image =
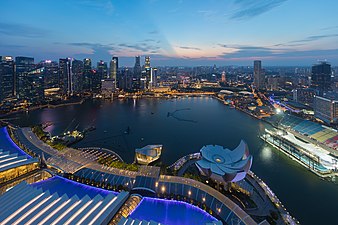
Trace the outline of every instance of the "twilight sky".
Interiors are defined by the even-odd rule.
[[[50,59],[56,60],[63,57],[74,57],[79,59],[90,57],[95,62],[101,59],[107,61],[114,55],[120,57],[120,65],[133,66],[135,55],[151,55],[152,65],[219,65],[251,65],[254,59],[262,59],[264,65],[310,65],[320,60],[326,59],[334,65],[338,65],[338,0],[332,0],[320,1],[316,0],[1,0],[0,7],[0,55],[23,56],[34,56],[35,60]]]

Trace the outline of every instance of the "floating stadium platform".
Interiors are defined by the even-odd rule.
[[[261,136],[263,140],[276,148],[284,153],[288,156],[316,174],[322,177],[326,177],[333,176],[337,175],[338,162],[336,157],[334,156],[328,151],[315,144],[301,140],[291,133],[287,131],[277,130],[267,130],[266,128],[266,133]]]
[[[280,125],[285,128],[289,129],[305,137],[309,140],[315,141],[321,144],[325,147],[326,146],[331,153],[338,156],[338,131],[334,129],[314,122],[310,121],[291,115],[285,115],[280,122]]]

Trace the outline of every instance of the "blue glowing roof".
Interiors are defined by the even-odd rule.
[[[27,158],[31,158],[31,156],[30,156],[26,153],[13,142],[9,135],[6,127],[2,127],[1,129],[0,127],[0,149],[2,149],[7,152],[7,151],[12,154],[17,153],[19,157],[20,156],[27,156]]]
[[[152,220],[163,224],[170,225],[174,225],[178,224],[183,225],[188,225],[192,224],[197,225],[199,224],[204,225],[213,221],[218,221],[214,217],[197,207],[184,202],[177,201],[173,200],[155,199],[155,198],[144,197],[140,203],[135,210],[131,213],[130,218],[134,219],[151,221]]]
[[[94,187],[73,181],[59,176],[54,176],[52,178],[32,184],[32,186],[38,188],[42,188],[43,192],[48,190],[52,194],[56,192],[61,196],[61,195],[66,194],[69,196],[77,195],[80,198],[85,197],[83,196],[87,195],[92,198],[99,194],[104,197],[108,195],[109,194],[113,194],[117,195],[118,193],[112,191],[108,191],[103,189]]]

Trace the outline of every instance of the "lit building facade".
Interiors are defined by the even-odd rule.
[[[44,85],[46,89],[55,88],[57,88],[59,83],[58,72],[58,63],[54,61],[48,60],[44,60],[46,61],[41,61],[37,66],[37,68],[44,68],[43,73],[44,81]]]
[[[162,149],[162,145],[148,145],[142,148],[139,148],[135,150],[135,155],[137,163],[144,165],[146,165],[157,160],[161,155]]]
[[[0,67],[0,101],[2,101],[7,98],[13,97],[14,92],[15,80],[15,64],[13,58],[9,56],[3,56],[2,58],[1,56]]]
[[[327,97],[315,96],[314,103],[314,113],[315,117],[329,124],[331,123],[333,124],[337,124],[338,122],[338,101],[333,97]]]
[[[92,63],[90,58],[85,58],[83,61],[83,86],[82,84],[83,91],[88,92],[92,90],[92,86],[93,82],[92,83],[93,74],[92,67]]]
[[[108,77],[108,70],[107,63],[102,60],[100,60],[97,64],[97,73],[98,73],[97,75],[99,76],[100,80],[105,79],[109,78]]]
[[[72,74],[72,59],[70,58],[66,58],[64,59],[59,59],[59,86],[61,95],[70,95],[71,93]]]
[[[258,90],[266,88],[265,87],[265,76],[263,68],[262,70],[261,61],[259,60],[255,60],[254,63],[254,85]]]
[[[331,69],[331,65],[326,62],[322,62],[318,64],[312,66],[311,79],[311,86],[319,91],[319,95],[323,96],[324,92],[331,90],[331,73],[332,73]]]
[[[83,61],[74,59],[72,62],[71,71],[70,87],[70,91],[71,95],[76,94],[81,94],[83,90],[84,72],[84,65]]]
[[[27,73],[32,70],[33,70],[35,66],[34,62],[34,58],[28,57],[24,57],[20,56],[15,58],[15,72],[16,76],[14,88],[14,95],[19,97],[21,99],[25,98],[26,90],[25,90],[27,86],[29,81],[27,79]]]
[[[117,78],[118,70],[118,57],[112,57],[112,60],[110,62],[110,78],[115,80],[115,87],[118,87],[117,81],[116,83],[118,76]]]
[[[300,89],[294,89],[293,92],[293,100],[296,102],[313,107],[314,99],[316,94],[317,94],[316,90],[311,88],[302,89],[298,88]]]

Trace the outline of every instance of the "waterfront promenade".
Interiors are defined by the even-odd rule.
[[[75,149],[69,148],[65,149],[65,151],[60,152],[52,148],[39,139],[37,137],[31,130],[30,128],[16,128],[15,133],[22,132],[23,135],[18,135],[19,140],[22,144],[27,145],[32,144],[42,152],[51,156],[47,160],[47,164],[50,162],[55,163],[56,167],[64,169],[66,173],[73,173],[83,168],[88,168],[97,171],[101,172],[103,174],[110,174],[127,177],[134,179],[138,176],[145,175],[137,172],[123,170],[102,165],[98,163],[90,158],[87,158],[85,154],[81,154],[81,151]],[[227,208],[231,210],[244,224],[251,225],[257,224],[248,214],[237,205],[225,196],[219,192],[212,188],[204,184],[194,180],[186,178],[181,177],[167,176],[161,175],[158,181],[163,183],[184,184],[193,187],[200,190],[205,192],[212,196],[223,204]],[[59,158],[61,160],[55,160],[55,158]],[[70,163],[73,166],[69,166]]]
[[[222,203],[225,207],[229,209],[239,218],[246,224],[248,225],[252,225],[257,224],[248,214],[237,205],[228,198],[219,192],[209,186],[197,181],[187,178],[172,176],[161,175],[159,181],[160,182],[166,183],[181,184],[188,185],[195,188],[205,192]],[[222,208],[221,204],[218,208],[217,206],[216,212],[221,213],[222,209]]]

